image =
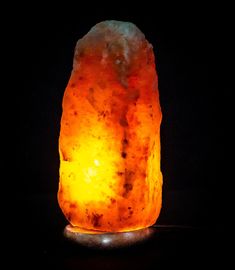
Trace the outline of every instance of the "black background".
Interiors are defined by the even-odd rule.
[[[208,10],[203,7],[187,6],[167,8],[157,8],[152,5],[135,5],[139,7],[118,7],[118,3],[113,3],[109,8],[84,6],[70,7],[64,6],[60,12],[42,7],[36,6],[18,14],[10,32],[10,43],[14,58],[11,70],[11,102],[16,111],[10,123],[14,123],[14,138],[11,145],[17,154],[9,171],[11,182],[16,203],[10,213],[14,212],[12,225],[16,226],[21,240],[17,241],[19,258],[23,264],[30,263],[33,257],[39,263],[60,261],[67,262],[70,255],[73,254],[72,264],[65,265],[65,269],[96,268],[112,269],[129,267],[135,259],[134,252],[141,253],[141,249],[127,251],[124,260],[121,253],[93,253],[89,250],[78,248],[80,256],[73,248],[64,244],[61,234],[66,222],[58,206],[56,196],[59,181],[58,174],[59,167],[58,144],[62,97],[71,73],[74,49],[77,40],[87,33],[93,25],[101,21],[111,19],[134,22],[154,47],[159,84],[160,99],[163,115],[161,130],[161,146],[162,170],[164,179],[163,194],[163,208],[157,224],[188,226],[194,229],[189,233],[173,231],[157,243],[158,239],[154,239],[147,248],[149,256],[145,254],[137,260],[137,265],[141,268],[145,261],[157,257],[157,261],[169,261],[177,256],[179,265],[187,261],[185,257],[189,256],[191,265],[195,259],[199,262],[207,258],[210,264],[211,257],[207,252],[215,253],[215,235],[218,242],[223,238],[223,203],[218,203],[218,191],[222,192],[222,188],[219,184],[220,173],[218,167],[224,157],[216,154],[223,149],[219,131],[215,132],[216,122],[219,118],[218,107],[216,100],[218,93],[209,81],[209,66],[211,49],[213,45],[212,33],[215,26]],[[12,158],[11,152],[6,161]],[[130,253],[131,261],[127,260]],[[153,261],[153,266],[158,263]]]

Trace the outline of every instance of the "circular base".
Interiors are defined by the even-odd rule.
[[[134,244],[140,243],[150,238],[154,231],[151,227],[133,231],[125,232],[121,232],[109,233],[93,231],[85,230],[75,227],[70,226],[72,225],[67,225],[64,230],[65,237],[74,242],[79,244],[90,248],[101,249],[110,249],[130,246]]]

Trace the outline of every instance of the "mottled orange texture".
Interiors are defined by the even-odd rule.
[[[142,32],[132,23],[113,21],[104,21],[94,26],[83,38],[78,41],[76,46],[72,73],[63,97],[63,109],[59,142],[60,164],[60,178],[58,196],[59,204],[65,216],[72,225],[84,229],[111,232],[119,232],[140,229],[154,224],[160,213],[162,198],[162,176],[160,168],[160,125],[162,117],[159,100],[158,83],[152,46],[145,38]]]

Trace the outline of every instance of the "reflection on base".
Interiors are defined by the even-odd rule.
[[[134,231],[125,232],[105,233],[103,232],[89,231],[75,227],[70,226],[72,225],[66,225],[64,232],[65,237],[72,241],[84,246],[91,248],[100,249],[110,249],[124,247],[133,245],[145,241],[150,238],[150,236],[154,233],[154,229],[150,227]]]

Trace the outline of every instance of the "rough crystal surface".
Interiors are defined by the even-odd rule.
[[[66,217],[72,225],[91,230],[110,231],[125,231],[139,229],[152,225],[160,214],[162,195],[162,176],[160,168],[160,125],[162,116],[159,102],[157,77],[152,47],[143,34],[133,23],[114,21],[104,21],[94,26],[82,39],[78,40],[75,50],[72,73],[63,97],[63,108],[59,141],[60,163],[60,178],[58,196],[59,205]]]

